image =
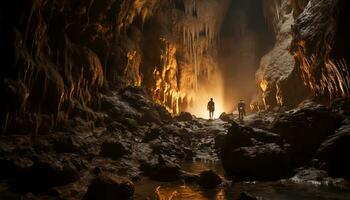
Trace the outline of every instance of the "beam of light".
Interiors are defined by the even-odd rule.
[[[224,112],[228,110],[226,106],[225,107],[224,92],[224,85],[221,73],[218,70],[211,74],[209,79],[200,83],[197,91],[195,91],[192,95],[192,102],[193,102],[186,110],[186,111],[191,113],[198,117],[205,118],[209,118],[209,112],[207,109],[207,104],[210,100],[210,98],[213,98],[215,103],[215,107],[214,118],[219,118],[220,115]]]

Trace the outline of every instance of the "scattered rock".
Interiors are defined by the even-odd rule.
[[[108,157],[114,159],[118,159],[125,155],[127,155],[131,153],[130,150],[125,143],[123,143],[115,141],[105,141],[101,146],[100,155],[104,157]]]
[[[258,200],[258,198],[253,196],[254,195],[250,195],[250,194],[246,192],[242,192],[242,194],[241,192],[238,198],[238,200]]]
[[[68,163],[62,164],[61,163],[49,160],[41,160],[36,162],[30,167],[22,170],[18,172],[17,176],[14,182],[15,184],[14,189],[19,191],[26,192],[42,192],[52,187],[65,185],[72,182],[76,181],[80,178],[80,174],[74,166]]]
[[[175,118],[179,121],[192,121],[193,119],[193,117],[191,113],[186,112],[182,112]]]
[[[141,163],[140,168],[140,169],[144,174],[152,179],[160,181],[166,181],[164,182],[180,180],[183,173],[179,165],[176,164],[168,159],[166,159],[162,156],[159,156],[158,160],[157,162],[153,161],[145,161]]]
[[[324,142],[321,145],[317,152],[316,157],[320,163],[319,165],[330,173],[331,176],[338,177],[343,177],[350,180],[350,161],[348,157],[350,150],[350,125],[345,125],[338,129],[335,134],[331,136]]]
[[[162,130],[158,128],[150,128],[145,134],[145,135],[143,139],[144,142],[148,142],[159,138],[162,133]]]
[[[209,171],[205,171],[201,172],[200,177],[199,175],[198,183],[201,187],[208,188],[214,188],[221,184],[222,182],[222,181],[221,177],[216,174],[216,173],[211,170],[207,170]]]
[[[53,143],[53,149],[58,153],[77,153],[81,151],[81,148],[79,144],[74,140],[73,136],[60,136],[52,138],[52,141],[49,141]]]
[[[128,180],[116,178],[111,175],[105,174],[100,174],[98,177],[93,180],[83,198],[83,200],[97,200],[95,199],[104,200],[114,200],[118,199],[122,200],[127,199],[131,199],[134,193],[134,186],[132,182]]]
[[[187,183],[192,183],[198,181],[199,177],[199,175],[186,172],[182,175],[182,179]]]
[[[233,113],[227,113],[223,112],[220,116],[219,118],[223,121],[227,122],[231,122],[234,121],[234,117]]]
[[[150,123],[160,124],[162,123],[161,118],[157,112],[153,110],[149,110],[147,111],[143,114],[139,120],[140,125],[141,124],[145,124]]]
[[[217,150],[221,150],[219,149],[223,146],[226,139],[226,135],[225,133],[222,133],[218,134],[215,138],[215,147]]]
[[[340,188],[349,188],[350,184],[349,182],[342,178],[332,178],[327,171],[310,167],[311,168],[306,168],[298,169],[297,173],[290,180],[296,183],[301,184],[308,184],[317,185],[330,186]]]

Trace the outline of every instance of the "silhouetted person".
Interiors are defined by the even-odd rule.
[[[238,102],[238,106],[239,120],[241,120],[241,122],[246,114],[245,109],[245,102],[242,100],[240,100],[239,104]]]
[[[209,112],[209,118],[212,119],[213,119],[213,115],[215,110],[215,104],[213,100],[213,99],[212,97],[208,103],[207,108],[207,109]]]

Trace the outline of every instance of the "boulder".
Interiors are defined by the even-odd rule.
[[[286,147],[281,139],[278,135],[266,131],[240,126],[235,123],[233,123],[226,136],[220,152],[220,156],[224,169],[229,177],[234,177],[243,180],[274,180],[290,176],[292,169],[290,165],[289,158]]]
[[[70,136],[66,135],[67,136],[61,135],[63,136],[58,135],[58,136],[52,138],[53,149],[58,153],[77,153],[81,152],[81,147],[73,137],[74,136]],[[50,137],[49,139],[51,139]]]
[[[200,173],[200,175],[198,179],[198,183],[201,187],[208,188],[214,188],[221,184],[222,182],[222,181],[221,177],[211,170],[207,170]]]
[[[159,138],[162,133],[163,133],[161,129],[157,127],[158,128],[150,128],[146,133],[145,131],[145,136],[143,138],[143,142],[148,142]]]
[[[343,177],[350,181],[350,161],[348,157],[350,150],[350,125],[345,125],[337,130],[335,134],[327,138],[327,140],[321,144],[320,148],[319,148],[315,157],[323,168],[329,172],[331,176],[338,177]]]
[[[223,145],[225,143],[226,135],[225,133],[221,133],[217,135],[214,140],[215,140],[215,147],[217,150],[221,150],[220,149]]]
[[[24,169],[25,169],[32,166],[33,164],[33,163],[30,159],[23,157],[18,157],[14,158],[7,158],[9,159],[1,158],[0,161],[0,180],[7,179],[11,179],[13,178]]]
[[[159,156],[158,161],[150,160],[152,161],[143,161],[140,166],[140,170],[147,176],[154,180],[167,182],[169,181],[173,181],[180,180],[182,177],[183,173],[179,165],[176,164],[169,159],[162,157],[164,156]]]
[[[276,144],[271,143],[257,146],[245,147],[241,147],[234,149],[230,152],[223,152],[223,158],[222,160],[223,166],[227,174],[232,177],[232,176],[242,180],[264,180],[262,181],[277,180],[283,178],[289,177],[292,172],[292,168],[290,167],[289,158],[287,152],[282,148]]]
[[[191,113],[186,112],[182,112],[175,118],[179,121],[192,121],[193,119],[193,117]]]
[[[131,199],[134,193],[134,186],[132,182],[128,180],[122,179],[120,179],[111,175],[105,174],[103,173],[93,180],[83,198],[83,200],[97,200],[95,199],[104,200],[114,200],[118,199],[122,200],[127,199]]]
[[[127,155],[131,153],[130,149],[125,143],[114,141],[105,141],[101,146],[100,155],[104,157],[108,157],[114,159],[118,159],[125,155]]]
[[[32,166],[21,170],[17,174],[14,181],[14,188],[16,191],[27,192],[42,192],[52,187],[58,186],[62,186],[76,181],[81,177],[78,171],[72,164],[68,163],[63,164],[61,163],[49,160],[39,160],[34,162]]]
[[[233,113],[227,113],[223,112],[220,116],[219,118],[223,121],[227,122],[231,122],[234,121],[234,117]]]
[[[144,125],[145,124],[151,123],[158,124],[158,125],[162,123],[161,117],[160,117],[159,113],[155,112],[157,111],[151,110],[147,110],[141,117],[138,122],[139,123]]]
[[[290,111],[280,116],[276,119],[272,125],[271,131],[280,135],[287,143],[291,145],[290,151],[292,158],[292,163],[295,168],[302,166],[308,163],[312,158],[320,145],[328,136],[333,134],[334,132],[340,125],[339,119],[331,113],[329,109],[321,105],[316,104],[311,102],[307,102],[298,108]]]
[[[173,157],[174,156],[180,159],[184,159],[187,155],[187,157],[194,156],[194,154],[192,154],[189,152],[186,153],[190,153],[186,155],[180,146],[176,144],[164,142],[160,143],[156,143],[151,145],[152,150],[152,154],[153,153],[157,155],[164,155]]]
[[[350,182],[342,178],[332,178],[327,171],[321,169],[313,168],[315,167],[311,167],[309,168],[301,168],[297,170],[297,172],[290,180],[298,184],[302,183],[305,184],[309,183],[313,185],[321,185],[329,187],[342,188],[349,188],[350,186]]]
[[[240,192],[240,196],[239,194],[238,200],[258,200],[258,198],[246,192],[242,192],[241,194]]]

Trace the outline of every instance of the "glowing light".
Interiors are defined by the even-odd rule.
[[[199,85],[200,86],[197,91],[194,92],[192,98],[192,105],[191,105],[185,110],[197,116],[198,117],[204,118],[208,118],[209,116],[209,112],[207,109],[207,103],[209,102],[210,98],[213,98],[215,103],[215,107],[214,118],[218,118],[222,113],[226,111],[226,113],[228,109],[225,109],[224,92],[224,85],[221,74],[217,69],[213,74],[210,75],[210,79],[206,81],[201,82]]]
[[[263,92],[266,92],[268,87],[268,81],[264,79],[264,80],[261,81],[260,86]]]

